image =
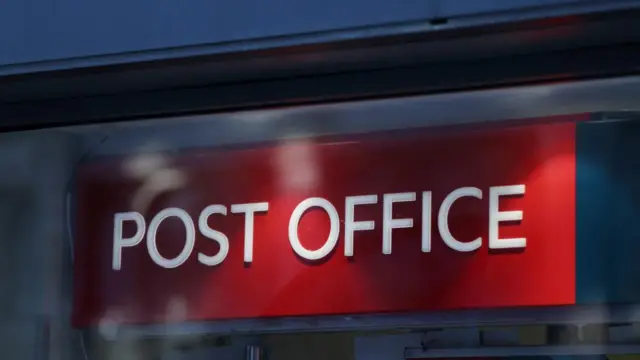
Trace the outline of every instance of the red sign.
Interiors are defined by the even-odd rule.
[[[78,171],[74,323],[82,327],[106,319],[130,323],[140,323],[307,315],[423,311],[453,309],[572,304],[575,298],[575,123],[557,123],[496,129],[419,130],[332,139],[306,139],[242,149],[192,150],[166,157],[138,155],[86,164]]]

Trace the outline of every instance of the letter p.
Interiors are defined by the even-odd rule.
[[[132,247],[138,245],[144,237],[146,227],[144,218],[139,212],[128,212],[124,213],[116,213],[114,217],[113,249],[112,270],[121,270],[122,254],[122,248],[127,247]],[[136,224],[136,233],[131,237],[127,238],[123,238],[123,225],[124,221],[134,221]]]

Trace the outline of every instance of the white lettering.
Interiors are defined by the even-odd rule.
[[[202,235],[217,242],[219,245],[219,250],[216,255],[210,256],[200,253],[198,255],[199,262],[208,266],[214,266],[220,264],[227,257],[229,250],[229,241],[227,236],[223,233],[217,230],[212,229],[208,224],[208,219],[211,215],[216,214],[227,215],[227,208],[223,205],[209,205],[201,213],[198,220],[198,226]]]
[[[516,238],[500,239],[498,232],[499,223],[510,221],[522,221],[523,217],[523,212],[519,210],[509,211],[499,211],[499,196],[517,196],[525,194],[525,185],[513,185],[509,186],[498,186],[490,187],[489,208],[489,249],[503,249],[522,248],[526,247],[526,238]]]
[[[375,221],[355,221],[355,206],[359,205],[376,204],[378,200],[377,195],[363,195],[361,196],[349,196],[345,198],[345,244],[344,255],[348,257],[353,256],[354,252],[354,232],[358,231],[375,230]]]
[[[184,263],[190,256],[195,244],[195,229],[194,224],[190,216],[185,210],[178,208],[167,208],[155,215],[149,225],[147,236],[147,246],[149,254],[152,260],[161,267],[169,269],[178,267]],[[157,245],[156,235],[161,222],[170,217],[176,217],[183,222],[186,232],[184,247],[177,257],[170,259],[164,258],[159,252]]]
[[[473,187],[464,187],[455,190],[445,197],[441,205],[438,216],[438,226],[440,235],[444,242],[452,249],[461,252],[469,252],[477,250],[482,245],[482,239],[479,237],[469,242],[461,242],[454,238],[450,231],[448,223],[448,218],[450,210],[454,202],[460,198],[465,197],[473,197],[478,199],[482,199],[482,192],[480,189]]]
[[[254,229],[254,213],[259,212],[264,212],[268,211],[269,206],[268,202],[263,202],[259,203],[235,204],[231,206],[231,213],[245,213],[245,228],[244,251],[244,262],[249,263],[253,262],[253,251]]]
[[[431,233],[432,229],[431,225],[432,217],[432,194],[429,190],[422,193],[422,237],[421,241],[422,247],[422,252],[431,252]]]
[[[156,214],[151,220],[147,229],[144,216],[137,212],[121,212],[114,215],[114,221],[112,270],[119,271],[123,268],[123,249],[134,247],[140,244],[146,236],[147,249],[150,257],[157,265],[169,269],[178,267],[186,262],[195,248],[196,232],[194,221],[185,210],[178,208],[167,208]],[[318,260],[327,257],[337,246],[341,229],[341,219],[335,207],[329,200],[318,197],[311,197],[299,203],[293,211],[289,220],[288,229],[289,242],[294,252],[304,260]],[[255,229],[255,213],[269,211],[269,202],[235,204],[228,206],[219,204],[209,205],[200,212],[197,223],[198,230],[204,238],[214,241],[219,245],[218,251],[211,255],[199,252],[197,256],[198,262],[206,266],[217,266],[227,258],[230,250],[230,240],[226,234],[211,227],[208,222],[213,215],[221,215],[220,219],[225,220],[229,212],[236,214],[244,214],[244,247],[243,260],[249,264],[253,261]],[[440,236],[447,247],[458,252],[471,252],[481,248],[483,240],[481,235],[470,241],[460,241],[453,236],[449,224],[451,208],[457,200],[467,197],[483,200],[483,191],[475,187],[463,187],[454,190],[446,196],[440,205],[437,215],[434,215],[433,195],[431,191],[423,191],[420,218],[422,222],[421,235],[421,252],[430,254],[433,244],[433,216],[437,216],[437,225]],[[488,243],[489,249],[503,249],[526,248],[527,237],[499,238],[499,227],[502,222],[523,221],[523,210],[500,211],[499,206],[500,198],[508,196],[521,196],[525,194],[525,185],[494,186],[489,187],[489,220]],[[394,229],[410,228],[414,227],[414,218],[394,218],[394,203],[416,202],[417,192],[402,192],[382,194],[382,254],[392,254],[393,236]],[[359,231],[370,231],[376,229],[376,220],[356,220],[355,210],[358,206],[378,204],[379,194],[345,196],[344,239],[344,255],[349,258],[355,255],[355,233]],[[320,248],[313,250],[303,247],[298,232],[302,218],[308,210],[313,208],[320,208],[328,215],[330,228],[328,236]],[[166,258],[160,254],[157,243],[157,236],[161,223],[171,217],[175,217],[183,223],[186,231],[183,248],[175,258]],[[126,222],[134,222],[135,232],[131,237],[125,237],[124,230]]]
[[[407,192],[405,193],[399,193],[383,194],[383,254],[392,254],[392,230],[400,228],[409,228],[413,227],[413,219],[409,218],[393,219],[393,204],[397,202],[412,202],[416,200],[416,192]]]
[[[124,213],[116,213],[114,216],[113,252],[112,267],[113,270],[121,270],[122,254],[122,248],[127,247],[132,247],[138,245],[143,239],[145,232],[145,221],[143,216],[137,212],[128,212]],[[136,232],[131,238],[123,238],[123,225],[124,221],[134,221],[136,224]]]
[[[288,230],[289,239],[292,249],[301,257],[308,260],[318,260],[328,256],[337,244],[340,228],[340,221],[339,216],[334,206],[327,200],[323,198],[308,198],[300,203],[294,210],[290,218]],[[316,250],[307,250],[301,243],[298,234],[298,229],[299,223],[304,213],[309,209],[315,207],[323,209],[328,214],[330,222],[330,231],[328,237],[323,246]]]

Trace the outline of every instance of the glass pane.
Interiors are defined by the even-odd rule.
[[[632,89],[639,79],[629,78],[587,82],[160,119],[0,134],[0,255],[0,345],[4,359],[347,359],[464,358],[589,356],[602,358],[639,353],[636,304],[638,300],[635,221],[640,190],[637,179],[640,131]]]

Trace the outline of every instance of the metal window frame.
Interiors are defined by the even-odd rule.
[[[521,325],[625,323],[640,322],[640,304],[618,305],[581,305],[523,308],[488,309],[463,310],[440,312],[383,314],[367,314],[332,316],[308,316],[281,318],[241,319],[144,325],[121,325],[113,329],[116,339],[214,334],[234,334],[238,335],[257,334],[316,332],[335,332],[354,331],[411,330],[427,328],[466,327]]]
[[[640,353],[640,345],[630,344],[605,344],[601,345],[566,345],[544,346],[527,346],[493,347],[465,348],[455,349],[436,349],[406,348],[404,354],[404,359],[418,359],[471,358],[486,357],[490,358],[501,357],[551,356],[572,356],[595,355],[619,355],[636,354]]]

